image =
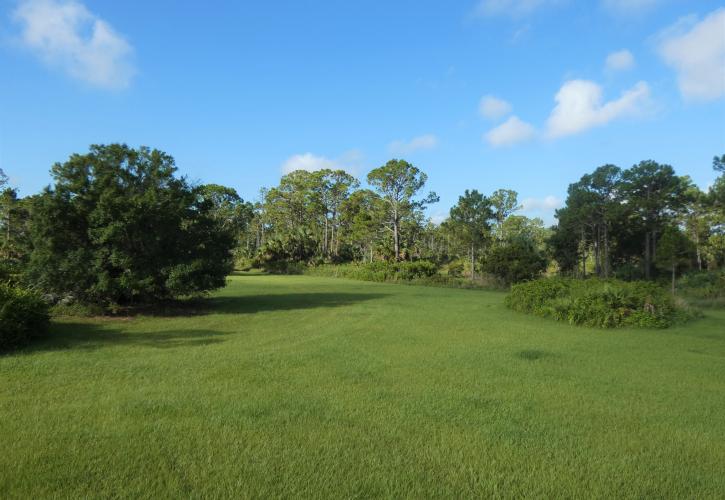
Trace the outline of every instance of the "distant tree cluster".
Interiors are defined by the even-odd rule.
[[[553,257],[564,274],[583,276],[593,274],[602,277],[616,276],[627,279],[651,279],[659,272],[670,272],[673,277],[679,268],[714,269],[725,265],[725,215],[724,210],[725,182],[722,174],[707,193],[701,191],[689,177],[676,176],[673,167],[648,160],[624,170],[612,165],[602,166],[569,186],[565,207],[557,211],[558,224],[554,228],[549,243]],[[715,158],[713,165],[716,171],[723,172],[725,157]]]
[[[466,191],[441,224],[433,224],[425,215],[425,207],[438,201],[438,196],[433,192],[422,195],[427,179],[427,175],[409,162],[395,159],[370,172],[366,179],[368,187],[360,189],[360,181],[343,171],[323,170],[313,172],[297,171],[283,176],[278,186],[261,191],[261,200],[254,206],[254,216],[244,237],[245,245],[241,253],[253,264],[269,268],[285,268],[280,263],[366,262],[383,261],[393,262],[427,260],[448,268],[449,274],[465,274],[474,279],[477,272],[493,273],[506,280],[519,280],[537,276],[546,268],[545,243],[549,230],[545,229],[542,221],[518,215],[517,192],[509,190],[499,190],[487,197],[475,190]]]

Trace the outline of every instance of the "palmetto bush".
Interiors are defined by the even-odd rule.
[[[630,326],[643,327],[665,328],[680,320],[688,319],[694,315],[693,311],[678,305],[669,293],[654,283],[596,279],[579,280],[568,278],[547,278],[514,285],[506,299],[507,305],[512,309],[577,325],[606,328]]]

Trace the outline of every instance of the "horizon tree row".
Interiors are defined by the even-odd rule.
[[[360,188],[360,181],[341,170],[295,171],[283,176],[278,186],[261,190],[261,201],[255,204],[254,216],[243,239],[246,244],[241,253],[250,264],[283,271],[290,263],[310,263],[387,260],[392,261],[427,259],[440,264],[449,264],[466,254],[466,273],[473,278],[485,254],[495,247],[509,246],[515,239],[521,248],[538,254],[537,262],[542,262],[547,230],[542,221],[514,214],[519,209],[516,191],[499,189],[489,197],[475,190],[466,192],[451,210],[450,217],[440,224],[434,224],[425,217],[424,208],[438,201],[438,196],[433,192],[422,195],[427,179],[426,174],[404,160],[395,159],[371,171],[366,178],[368,188]],[[462,263],[458,262],[449,269],[455,273]]]
[[[475,189],[465,190],[444,221],[436,224],[425,217],[425,208],[439,200],[435,192],[425,192],[427,174],[403,159],[394,159],[368,173],[365,185],[343,170],[295,171],[281,177],[279,185],[261,190],[260,200],[253,204],[242,199],[233,188],[211,184],[195,184],[178,175],[174,159],[161,151],[113,144],[91,146],[87,154],[76,154],[52,167],[53,184],[38,194],[20,199],[0,172],[0,280],[9,279],[54,296],[70,295],[78,300],[108,304],[143,303],[196,294],[223,286],[235,263],[283,271],[293,265],[353,262],[429,260],[444,274],[474,278],[485,272],[509,282],[535,278],[545,270],[570,275],[652,279],[686,269],[713,269],[725,267],[725,156],[714,158],[713,167],[721,175],[706,194],[696,187],[690,178],[678,176],[672,167],[647,160],[625,170],[613,165],[601,166],[569,186],[566,205],[555,213],[559,223],[548,229],[541,220],[521,215],[516,191],[501,188],[487,196]]]

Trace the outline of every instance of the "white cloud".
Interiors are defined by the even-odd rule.
[[[551,211],[563,207],[563,202],[560,198],[550,195],[542,199],[538,198],[527,198],[522,201],[522,210],[527,212],[546,211]]]
[[[409,154],[421,150],[427,150],[435,148],[439,142],[437,137],[432,134],[426,134],[414,138],[408,141],[398,140],[391,142],[388,147],[389,151],[393,154],[403,155],[404,154]]]
[[[530,217],[539,217],[546,225],[555,224],[555,211],[564,206],[563,200],[553,195],[550,195],[543,198],[526,198],[521,203],[522,211]]]
[[[565,82],[555,97],[556,105],[548,119],[547,126],[547,135],[552,138],[556,138],[581,132],[593,127],[603,125],[620,117],[634,114],[640,111],[649,96],[649,87],[646,82],[641,81],[627,91],[618,99],[603,103],[603,95],[602,88],[594,82],[583,80],[573,80]]]
[[[482,116],[489,119],[497,119],[507,115],[511,112],[512,106],[506,101],[490,95],[487,95],[482,98],[479,104],[479,111]]]
[[[13,18],[21,27],[20,40],[22,44],[32,50],[42,61],[51,66],[60,68],[73,77],[95,86],[106,88],[124,88],[128,86],[135,72],[133,65],[130,60],[133,52],[131,45],[106,22],[89,11],[82,3],[72,0],[21,0],[13,14]]]
[[[507,121],[483,135],[486,142],[493,147],[510,146],[514,144],[530,140],[537,134],[533,126],[521,120],[516,116],[511,116]]]
[[[352,150],[345,153],[340,157],[336,159],[332,159],[322,156],[318,156],[308,152],[291,156],[282,164],[281,169],[283,174],[288,174],[296,170],[303,170],[311,172],[325,169],[336,170],[344,170],[353,175],[357,172],[359,164],[362,159],[362,153],[356,150]]]
[[[702,21],[693,25],[691,21],[681,21],[661,34],[659,42],[659,52],[664,61],[677,72],[679,89],[685,99],[712,100],[725,95],[725,7],[712,12]],[[689,25],[686,30],[682,28],[685,23]]]
[[[651,8],[662,2],[662,0],[602,0],[602,3],[605,8],[615,13],[620,14],[629,15],[642,12]]]
[[[430,216],[430,220],[433,224],[438,225],[439,225],[443,222],[448,218],[448,214],[444,212],[438,212]]]
[[[317,156],[311,153],[304,153],[291,156],[282,164],[282,173],[287,174],[297,170],[314,171],[326,169],[335,169],[336,163],[332,160],[321,156]]]
[[[609,54],[606,59],[606,69],[612,71],[621,71],[628,70],[634,67],[635,63],[634,57],[629,50],[624,49]]]
[[[479,15],[490,16],[503,15],[520,16],[529,14],[541,7],[548,5],[553,5],[561,2],[563,0],[481,0],[478,4],[475,12]]]

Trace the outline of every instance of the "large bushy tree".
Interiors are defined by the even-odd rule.
[[[174,159],[163,152],[146,148],[133,149],[123,144],[93,145],[87,154],[74,154],[66,162],[54,164],[51,172],[55,184],[34,199],[32,206],[31,253],[25,278],[46,292],[75,295],[79,300],[108,304],[113,303],[123,304],[154,301],[203,292],[224,286],[226,276],[232,269],[232,251],[235,241],[233,225],[220,214],[226,203],[220,203],[219,189],[192,186],[182,177],[177,177]],[[221,193],[232,198],[234,193]]]

